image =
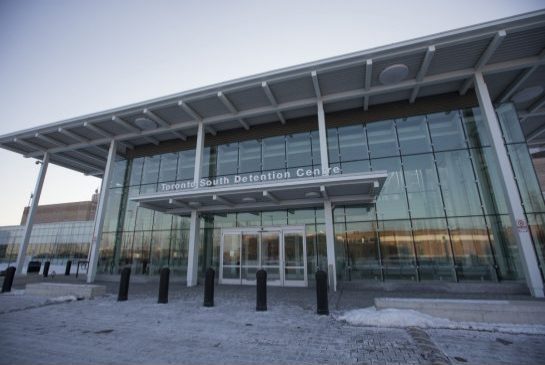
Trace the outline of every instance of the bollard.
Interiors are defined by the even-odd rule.
[[[256,311],[267,311],[267,274],[265,270],[261,269],[261,270],[257,271],[256,276],[257,283],[256,288],[257,288],[256,305]]]
[[[122,271],[121,273],[120,286],[119,285],[118,301],[126,301],[128,298],[128,293],[130,276],[131,270],[129,267],[125,267]]]
[[[46,261],[44,265],[43,274],[43,278],[48,277],[50,265],[50,261]]]
[[[6,292],[10,292],[13,282],[16,269],[16,268],[12,266],[7,268],[5,272],[5,276],[2,288],[2,293]]]
[[[207,307],[213,307],[214,305],[214,282],[215,272],[212,268],[208,268],[205,275],[204,296],[204,306]]]
[[[317,314],[322,315],[329,315],[328,302],[328,286],[327,279],[328,277],[325,271],[319,270],[315,273],[316,283],[317,307]]]
[[[68,260],[66,263],[65,275],[68,276],[70,275],[71,266],[72,262],[71,260]]]
[[[164,304],[168,303],[169,278],[170,271],[169,268],[162,268],[160,271],[160,277],[159,290],[158,303],[164,303]]]

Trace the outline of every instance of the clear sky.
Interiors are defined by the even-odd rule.
[[[0,0],[0,134],[35,126],[257,73],[404,40],[544,8],[545,1],[516,0],[398,1],[324,1],[280,0],[168,1],[54,0],[42,1]],[[34,161],[8,151],[0,150],[0,225],[18,224],[23,207],[28,203],[39,168]],[[51,203],[88,200],[101,181],[50,164],[40,203]]]

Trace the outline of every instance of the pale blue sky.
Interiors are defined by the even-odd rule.
[[[408,1],[255,1],[101,1],[50,0],[46,1],[0,0],[0,134],[48,123],[260,72],[391,43],[539,9],[545,7],[545,1],[506,0]],[[8,151],[0,150],[0,158],[3,177],[0,181],[0,225],[18,224],[22,210],[33,189],[38,169],[33,161]],[[101,181],[50,164],[41,200],[45,204],[89,199]]]

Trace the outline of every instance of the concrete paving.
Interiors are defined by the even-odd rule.
[[[311,288],[268,288],[268,312],[255,312],[255,287],[216,286],[215,308],[202,307],[202,286],[187,288],[181,283],[171,284],[169,304],[157,304],[157,283],[138,284],[131,283],[128,302],[116,302],[117,282],[101,282],[107,289],[107,295],[91,300],[74,301],[52,305],[16,291],[25,285],[25,280],[18,279],[14,293],[0,295],[0,324],[2,331],[0,338],[0,364],[165,364],[178,363],[201,364],[313,364],[317,363],[346,364],[430,364],[440,358],[454,364],[529,364],[542,363],[545,358],[545,336],[467,330],[392,328],[364,327],[353,326],[335,319],[335,315],[347,309],[372,305],[374,295],[343,291],[330,295],[331,316],[319,316],[315,314],[315,291]],[[69,282],[80,282],[73,278],[64,278]],[[422,336],[429,338],[423,342]]]

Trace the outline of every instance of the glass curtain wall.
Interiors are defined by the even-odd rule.
[[[328,129],[328,146],[331,165],[340,167],[343,173],[385,170],[388,175],[375,206],[349,207],[337,207],[334,212],[336,245],[336,252],[344,256],[338,262],[338,275],[341,279],[350,280],[361,278],[378,280],[397,279],[417,280],[478,281],[523,280],[524,276],[510,222],[498,164],[493,153],[488,132],[477,108],[366,123]],[[508,147],[537,250],[542,261],[545,246],[542,225],[545,219],[543,201],[523,136],[512,105],[503,105],[497,110],[504,132],[504,138]]]

